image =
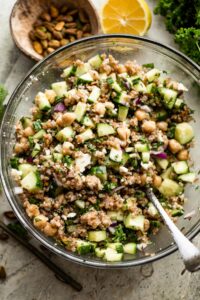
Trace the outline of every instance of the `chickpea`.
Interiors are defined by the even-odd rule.
[[[26,137],[30,137],[28,136],[34,135],[34,131],[32,127],[28,126],[30,127],[25,128],[23,134],[24,132],[24,136]]]
[[[15,153],[18,154],[23,152],[24,151],[23,146],[22,144],[18,143],[16,143],[14,149]]]
[[[161,121],[163,122],[158,122],[157,125],[158,128],[163,131],[167,131],[168,126],[167,122]]]
[[[116,68],[118,73],[122,74],[120,73],[126,73],[126,68],[123,64],[119,64]]]
[[[177,158],[180,160],[188,160],[189,158],[189,154],[188,150],[184,149],[182,150],[177,154]]]
[[[151,133],[156,130],[156,123],[153,121],[149,121],[145,120],[142,125],[142,130],[147,133]]]
[[[142,174],[140,177],[141,181],[141,184],[142,186],[146,184],[147,175],[146,174]]]
[[[34,204],[29,204],[26,209],[27,215],[31,218],[36,217],[40,214],[38,206]]]
[[[126,141],[127,141],[130,136],[130,129],[128,129],[128,128],[124,126],[122,127],[117,128],[117,132],[121,140]]]
[[[56,94],[54,91],[55,90],[45,90],[45,95],[50,103],[51,104],[53,104],[55,102]]]
[[[65,155],[70,155],[72,151],[73,148],[74,150],[74,145],[72,143],[68,142],[64,142],[62,148],[62,153]]]
[[[36,216],[33,221],[34,226],[39,229],[42,229],[46,226],[48,219],[47,217],[41,214],[37,216]]]
[[[29,143],[27,138],[26,137],[22,137],[20,140],[20,144],[21,144],[24,150],[25,151],[29,149]]]
[[[138,120],[138,121],[142,121],[149,118],[149,114],[142,110],[138,109],[135,113],[135,115]]]
[[[169,140],[168,146],[170,150],[173,154],[175,154],[181,150],[182,150],[182,145],[174,139],[170,139],[172,140]]]
[[[115,106],[114,105],[112,102],[105,102],[104,104],[107,109],[112,109],[110,110],[114,109]]]
[[[56,124],[61,127],[62,127],[63,123],[62,116],[59,116],[56,120]]]
[[[53,227],[52,226],[49,222],[47,222],[43,230],[44,233],[48,236],[53,236],[57,233],[57,229]]]
[[[106,111],[105,104],[103,103],[96,103],[93,108],[94,112],[95,112],[100,115],[103,116],[104,116],[104,115]]]
[[[62,120],[63,126],[67,125],[71,125],[74,121],[76,118],[76,114],[72,112],[67,112],[62,116]]]
[[[144,222],[144,231],[148,231],[148,230],[150,227],[150,221],[147,219],[145,219]]]
[[[138,119],[135,117],[134,117],[130,119],[130,125],[136,127],[134,126],[138,126]]]
[[[154,175],[153,180],[153,186],[157,188],[161,185],[162,181],[161,177],[157,175]]]

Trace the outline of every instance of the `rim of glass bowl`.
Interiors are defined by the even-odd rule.
[[[7,198],[18,219],[23,225],[36,239],[53,252],[71,261],[87,266],[95,267],[100,268],[125,268],[144,264],[152,262],[160,259],[176,251],[178,247],[174,244],[169,245],[168,247],[160,251],[153,256],[148,256],[141,258],[133,260],[127,261],[123,261],[118,263],[112,264],[101,261],[94,260],[87,257],[77,255],[70,252],[64,251],[58,248],[54,245],[45,240],[42,234],[35,228],[30,226],[28,222],[21,212],[21,210],[16,201],[12,201],[6,182],[4,178],[4,173],[2,167],[2,146],[0,148],[0,171],[1,179],[4,191]],[[2,130],[4,125],[5,117],[15,96],[20,88],[29,77],[37,68],[56,55],[64,50],[72,47],[78,44],[83,44],[88,41],[99,40],[109,38],[124,38],[141,41],[163,48],[187,61],[191,67],[198,72],[200,72],[200,67],[188,57],[179,51],[171,47],[154,40],[142,37],[132,35],[122,34],[111,34],[109,35],[97,35],[79,40],[58,49],[47,57],[42,60],[35,65],[27,74],[24,78],[17,86],[13,92],[6,106],[6,109],[3,118],[1,128],[0,143],[2,144]],[[192,228],[187,235],[188,238],[191,239],[197,235],[200,230],[200,219]]]

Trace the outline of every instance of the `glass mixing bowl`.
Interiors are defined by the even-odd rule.
[[[199,98],[200,90],[199,83],[200,67],[179,52],[160,43],[143,38],[126,35],[103,35],[84,39],[70,44],[59,49],[37,64],[33,68],[15,90],[10,99],[7,106],[2,123],[0,140],[1,146],[0,158],[1,176],[4,190],[10,204],[19,220],[28,231],[45,246],[55,253],[69,260],[86,265],[101,268],[117,268],[134,266],[157,260],[175,251],[177,248],[164,225],[157,235],[152,237],[152,244],[145,248],[142,252],[138,252],[136,256],[127,256],[124,261],[113,263],[106,262],[87,256],[80,256],[65,250],[64,248],[56,244],[54,240],[45,236],[33,226],[31,221],[27,216],[21,204],[19,199],[14,193],[14,188],[15,184],[11,178],[9,161],[14,143],[14,126],[17,120],[23,115],[28,114],[34,98],[37,92],[49,87],[51,83],[58,80],[63,68],[67,67],[75,59],[87,60],[91,57],[98,53],[107,53],[111,54],[121,62],[128,60],[137,60],[139,64],[152,63],[160,69],[169,72],[171,76],[184,84],[190,91],[185,95],[189,104],[194,111],[194,117],[197,122],[193,122],[195,133],[195,145],[191,152],[191,155],[194,162],[194,168],[198,174],[200,163],[200,136],[199,132],[200,126],[200,107]],[[186,187],[186,195],[188,199],[185,205],[185,214],[196,211],[191,220],[179,218],[177,225],[186,234],[188,238],[192,238],[200,231],[200,201],[198,185]]]

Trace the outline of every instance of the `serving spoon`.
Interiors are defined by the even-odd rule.
[[[176,244],[177,244],[178,248],[183,260],[185,267],[188,271],[193,272],[200,270],[200,250],[189,241],[189,239],[184,236],[184,235],[177,227],[170,218],[163,208],[159,201],[155,195],[152,190],[152,188],[148,188],[146,192],[147,194],[148,199],[151,201],[158,211],[169,229]]]

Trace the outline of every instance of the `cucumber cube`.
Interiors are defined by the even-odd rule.
[[[161,72],[161,71],[155,68],[153,69],[152,69],[145,74],[147,75],[145,75],[148,81],[151,82],[158,78],[160,76]]]
[[[112,148],[109,155],[110,159],[115,162],[120,162],[122,161],[122,157],[123,153],[121,149],[118,149]]]
[[[188,173],[189,169],[188,165],[186,161],[179,161],[174,163],[173,162],[172,166],[176,174],[183,174]]]
[[[75,74],[77,77],[78,77],[88,72],[91,68],[90,64],[89,63],[85,63],[77,67]]]
[[[164,170],[168,167],[169,161],[166,159],[158,159],[156,160],[159,166]]]
[[[136,243],[128,243],[123,246],[124,253],[128,254],[132,254],[132,255],[136,254],[137,248],[137,247]]]
[[[95,86],[94,86],[91,93],[88,98],[88,102],[94,103],[95,102],[99,99],[101,92],[100,88]]]
[[[27,174],[31,172],[35,172],[37,169],[37,167],[33,165],[26,163],[22,164],[21,163],[18,167],[19,171],[23,172],[22,173],[22,178],[24,178]]]
[[[95,136],[92,130],[90,129],[88,129],[82,133],[78,135],[77,136],[77,137],[80,141],[80,143],[84,143],[86,141],[94,138]]]
[[[102,64],[102,60],[100,55],[97,55],[88,60],[88,62],[94,69],[98,69],[101,65]]]
[[[142,160],[144,163],[148,163],[150,159],[150,152],[142,152]]]
[[[128,228],[136,230],[144,231],[144,225],[145,217],[142,215],[134,216],[130,213],[126,218],[125,216],[124,223],[125,227]]]
[[[81,121],[86,111],[86,107],[87,107],[86,103],[80,102],[79,102],[76,107],[75,112],[76,116],[76,120],[79,122]]]
[[[64,81],[60,82],[56,82],[52,84],[52,88],[58,97],[62,97],[66,95],[65,94],[67,93],[67,83]]]
[[[184,122],[182,123],[178,123],[180,124],[176,125],[175,132],[175,139],[181,144],[186,144],[192,140],[194,136],[194,132],[192,126],[188,123]]]
[[[48,111],[51,107],[51,106],[45,94],[41,92],[40,92],[36,95],[35,99],[35,102],[38,107],[41,111]]]
[[[32,193],[32,192],[36,192],[40,189],[42,188],[42,183],[40,178],[40,174],[38,172],[34,172],[33,171],[29,172],[21,181],[21,184],[22,188],[26,189],[27,190]]]
[[[164,179],[160,186],[158,190],[160,191],[160,193],[167,197],[176,196],[182,193],[183,189],[178,183],[173,180],[167,178],[165,179]]]
[[[128,113],[129,108],[125,106],[119,106],[118,111],[118,120],[123,122],[124,121],[126,120]]]
[[[138,152],[148,152],[149,150],[149,148],[148,144],[144,144],[139,142],[135,144],[135,150]]]
[[[88,234],[88,240],[94,242],[99,242],[107,239],[107,236],[106,231],[102,230],[103,231],[89,231]]]
[[[122,244],[118,242],[119,243],[109,243],[108,242],[107,247],[112,249],[116,251],[118,252],[116,253],[123,253],[123,245]]]
[[[106,261],[113,262],[121,261],[123,257],[123,253],[117,253],[117,251],[113,249],[109,248],[108,247],[105,251],[104,258]]]
[[[106,249],[102,249],[98,247],[96,248],[95,249],[95,253],[97,257],[102,258],[105,254]]]
[[[103,181],[103,182],[107,180],[107,171],[106,166],[94,166],[96,167],[92,167],[90,171],[90,173],[96,176],[102,181]]]
[[[66,141],[70,139],[74,136],[74,132],[71,126],[67,126],[69,127],[66,127],[59,131],[56,135],[56,139],[61,142],[62,142]]]
[[[66,68],[63,70],[63,75],[67,78],[70,76],[75,75],[76,69],[76,67],[74,66],[70,66]]]
[[[77,84],[82,84],[91,83],[93,80],[92,76],[88,73],[86,73],[78,77],[77,82]]]
[[[184,174],[178,177],[180,180],[185,182],[192,183],[194,182],[196,178],[196,174],[193,172],[189,172],[191,173]]]
[[[101,123],[97,124],[97,133],[99,137],[110,135],[115,133],[115,132],[114,128],[110,125],[108,124]]]

